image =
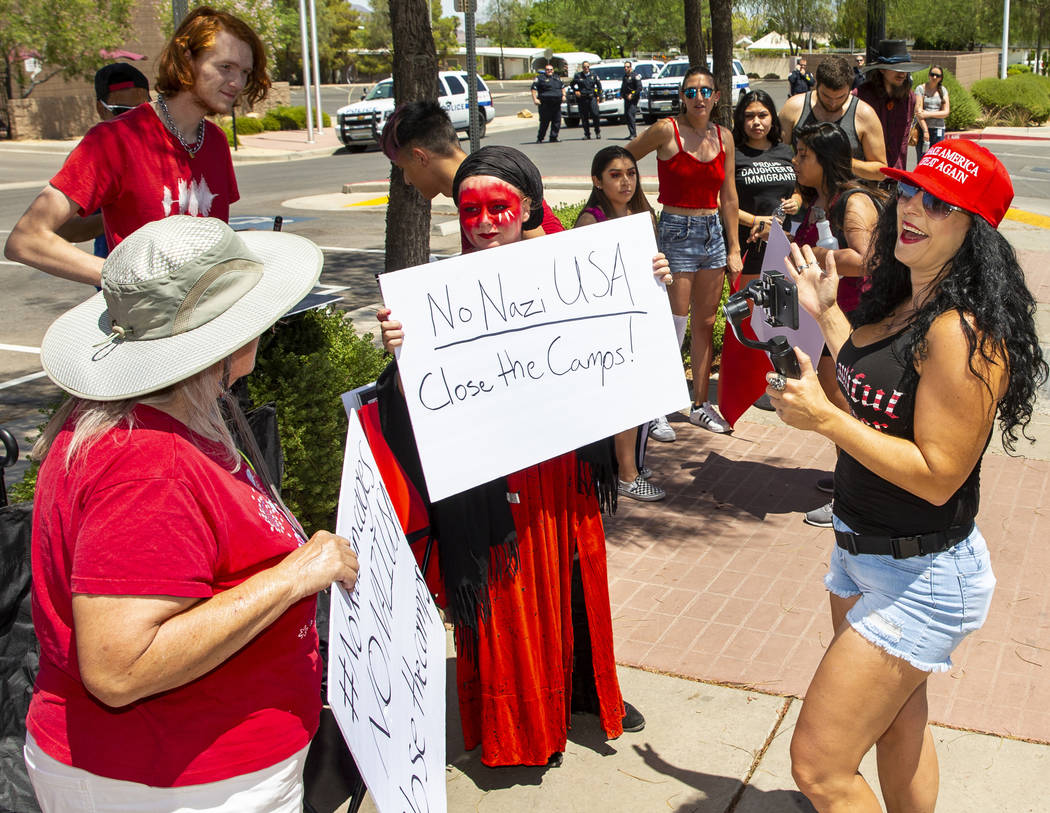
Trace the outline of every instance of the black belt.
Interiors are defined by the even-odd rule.
[[[947,530],[918,535],[894,537],[850,533],[835,530],[837,545],[853,555],[863,554],[892,555],[896,560],[940,552],[950,548],[970,535],[974,527],[972,522],[968,528],[951,528]]]

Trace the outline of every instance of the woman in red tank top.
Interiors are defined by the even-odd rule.
[[[693,405],[690,412],[690,422],[720,434],[732,429],[708,399],[713,327],[727,269],[734,278],[742,270],[737,227],[738,205],[735,186],[734,143],[731,131],[710,121],[710,115],[720,97],[710,70],[705,66],[693,66],[685,75],[680,92],[681,114],[655,123],[626,147],[637,160],[656,150],[659,182],[659,202],[663,204],[658,235],[659,250],[667,256],[675,281],[668,291],[680,345],[683,340],[688,316],[692,315],[691,365],[693,378]],[[661,438],[662,416],[653,431],[657,439],[674,439],[671,429]]]

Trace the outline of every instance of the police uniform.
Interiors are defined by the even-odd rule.
[[[539,116],[540,120],[537,141],[542,143],[550,126],[550,141],[554,142],[558,140],[561,120],[561,113],[560,108],[563,98],[563,90],[564,86],[560,78],[554,74],[550,76],[541,73],[531,85],[531,89],[539,98]]]
[[[636,135],[636,127],[635,120],[637,112],[637,108],[643,87],[641,76],[636,73],[625,74],[621,84],[620,94],[624,104],[624,113],[629,135],[633,139]]]
[[[593,120],[596,136],[600,138],[600,123],[598,107],[598,98],[602,91],[601,80],[589,70],[586,74],[581,71],[576,73],[569,88],[575,93],[579,108],[580,120],[584,130],[584,138],[590,138],[590,125]]]

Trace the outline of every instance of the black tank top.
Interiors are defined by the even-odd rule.
[[[855,117],[857,106],[857,97],[851,95],[846,112],[839,119],[834,121],[844,130],[850,142],[853,158],[862,160],[865,158],[863,148],[856,133]],[[805,94],[803,110],[795,128],[821,122],[814,114],[811,104],[811,100],[815,91]]]
[[[943,506],[937,506],[879,477],[845,452],[840,452],[835,472],[834,513],[858,534],[902,536],[970,526],[979,508],[980,458],[963,484]],[[914,406],[919,377],[910,360],[905,360],[910,327],[901,332],[860,348],[854,345],[851,337],[844,343],[837,357],[836,370],[838,384],[850,406],[851,414],[864,423],[890,435],[914,441]]]

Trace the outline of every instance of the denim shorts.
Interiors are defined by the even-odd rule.
[[[725,244],[721,222],[717,214],[691,216],[661,212],[658,228],[658,248],[667,257],[671,271],[675,273],[714,269],[722,269],[727,263]]]
[[[968,634],[980,628],[986,619],[996,582],[984,537],[975,526],[971,534],[948,550],[924,556],[896,559],[889,555],[853,554],[835,545],[824,585],[835,595],[844,598],[861,595],[846,617],[849,624],[866,639],[895,657],[903,659],[917,669],[929,672],[949,671],[952,664],[950,655]],[[848,527],[835,516],[833,522],[836,530],[850,532]]]

